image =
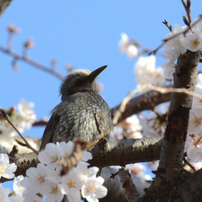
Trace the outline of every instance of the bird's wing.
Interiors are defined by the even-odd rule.
[[[55,113],[54,112],[50,119],[47,125],[43,134],[42,140],[40,148],[40,150],[45,148],[46,144],[53,141],[52,140],[52,139],[55,132],[60,119],[60,115],[59,115]]]
[[[109,128],[112,124],[111,117],[110,113],[107,113],[111,111],[109,110],[107,111],[96,111],[98,112],[94,113],[94,116],[98,132],[99,132],[100,135],[101,132],[105,132],[106,134],[106,130],[109,129]]]

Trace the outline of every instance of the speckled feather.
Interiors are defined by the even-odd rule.
[[[85,83],[86,87],[82,86],[82,92],[76,92],[70,95],[64,93],[64,89],[61,89],[62,95],[62,102],[54,108],[53,113],[44,132],[42,140],[41,149],[43,149],[48,142],[56,142],[73,140],[74,137],[80,140],[88,142],[96,139],[98,135],[108,129],[112,124],[110,108],[103,98],[99,94],[97,88],[97,83],[96,78],[95,81],[90,85],[94,85],[92,87]],[[65,86],[66,90],[72,87],[69,83],[69,87],[64,85],[66,83],[64,82],[61,87],[61,88]],[[90,74],[89,70],[88,72],[81,76],[83,77]],[[80,76],[77,80],[82,77]]]

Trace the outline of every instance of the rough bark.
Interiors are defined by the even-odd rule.
[[[112,165],[116,165],[125,166],[125,165],[130,163],[145,162],[156,160],[160,159],[159,158],[161,147],[162,141],[161,143],[162,137],[163,136],[158,136],[154,138],[131,139],[116,141],[108,142],[104,145],[97,144],[92,150],[91,152],[93,156],[93,159],[88,162],[93,166],[103,167]]]

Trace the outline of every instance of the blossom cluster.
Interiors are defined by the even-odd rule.
[[[167,120],[167,115],[169,104],[170,103],[164,103],[155,108],[156,112],[152,111],[146,112],[142,112],[137,115],[133,115],[127,118],[127,119],[115,126],[110,134],[110,140],[119,140],[123,139],[123,135],[124,136],[128,138],[133,138],[135,139],[145,137],[152,137],[160,135],[164,133],[165,131]]]
[[[149,112],[148,113],[146,117],[146,114],[144,112],[140,113],[139,117],[140,121],[140,125],[141,124],[143,129],[142,133],[143,137],[152,137],[163,134],[165,131],[166,121],[160,118],[159,116],[164,116],[162,115],[157,115],[155,112],[151,111]]]
[[[130,42],[128,35],[125,33],[121,33],[121,38],[118,44],[119,45],[120,53],[126,53],[130,59],[132,59],[136,57],[140,54],[140,52],[137,48],[132,42],[131,40]]]
[[[16,196],[11,198],[10,200],[19,202],[28,201],[43,202],[43,196],[45,196],[45,201],[49,202],[62,201],[65,194],[70,202],[80,202],[81,196],[90,202],[98,202],[98,198],[104,197],[107,193],[107,189],[102,185],[105,180],[101,177],[95,177],[99,169],[95,167],[88,168],[89,163],[85,162],[92,158],[91,152],[83,151],[83,155],[81,160],[77,163],[76,167],[73,167],[66,175],[62,176],[60,174],[62,168],[60,164],[58,163],[61,158],[65,158],[69,157],[72,153],[74,149],[74,143],[70,141],[67,143],[63,142],[54,144],[55,143],[50,143],[46,145],[45,150],[40,152],[38,158],[40,162],[35,169],[33,166],[26,171],[26,177],[20,176],[14,179],[14,189]],[[8,198],[8,193],[6,190],[5,194]],[[0,187],[0,193],[2,188]]]
[[[165,44],[165,48],[164,55],[167,60],[169,60],[162,64],[161,66],[165,68],[164,75],[166,79],[171,80],[173,79],[173,74],[175,70],[176,64],[175,62],[177,58],[188,50],[195,52],[199,50],[202,51],[202,21],[200,21],[194,25],[194,24],[197,20],[193,20],[191,23],[191,30],[190,30],[184,34],[183,33],[187,27],[185,26],[181,27],[180,25],[176,24],[174,24],[174,31],[166,35],[167,42]],[[180,35],[176,36],[175,35],[179,33],[181,33]]]
[[[34,104],[33,102],[28,102],[28,103],[23,99],[21,99],[18,105],[18,111],[14,109],[10,110],[9,111],[9,116],[11,121],[15,126],[21,133],[25,130],[23,129],[30,129],[32,125],[35,121],[36,120],[36,116],[33,110]],[[3,134],[8,135],[13,137],[17,135],[17,133],[13,128],[6,120],[2,119],[0,121],[0,133]]]
[[[153,56],[141,57],[139,58],[134,67],[134,72],[136,76],[136,82],[139,84],[137,85],[150,84],[157,86],[165,86],[165,81],[166,81],[163,75],[163,68],[159,67],[155,67],[157,66],[155,64],[156,60],[155,56],[151,55]]]
[[[163,76],[163,68],[159,67],[156,67],[155,64],[156,60],[154,56],[149,56],[147,57],[140,57],[136,63],[134,67],[134,72],[136,76],[136,82],[140,85],[147,83],[149,83],[156,86],[164,86],[165,84],[165,79]],[[121,36],[121,38],[119,42],[119,48],[121,53],[127,53],[128,57],[132,59],[136,57],[141,53],[134,44],[129,39],[129,38],[126,33],[122,33]]]

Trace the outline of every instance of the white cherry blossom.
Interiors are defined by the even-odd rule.
[[[22,181],[24,180],[24,176],[20,175],[14,178],[13,189],[17,195],[19,195],[21,197],[23,193],[23,192],[25,189],[26,188],[22,186]]]
[[[104,179],[101,177],[97,177],[97,179],[94,175],[93,177],[89,178],[85,184],[86,185],[82,187],[82,196],[88,200],[86,201],[93,202],[98,202],[98,198],[103,198],[107,193],[107,189],[103,186],[101,185],[104,183]]]
[[[121,38],[118,44],[119,46],[120,53],[125,53],[127,50],[130,43],[129,39],[126,33],[121,33]]]
[[[195,52],[199,50],[202,50],[202,33],[197,30],[198,29],[193,29],[193,33],[190,33],[185,36],[187,37],[184,37],[181,41],[181,42],[185,48],[189,49],[190,51]]]
[[[139,52],[136,46],[131,44],[130,44],[127,49],[127,51],[126,51],[129,58],[132,59],[133,59],[138,56]]]
[[[39,161],[44,164],[48,164],[52,163],[57,164],[58,160],[61,158],[61,153],[59,144],[50,143],[45,146],[45,150],[41,151],[38,156]],[[67,151],[64,151],[64,155],[65,153]]]
[[[15,163],[10,164],[9,162],[9,158],[7,154],[0,154],[0,178],[2,177],[10,179],[14,178],[15,174],[13,173],[16,171],[17,167],[15,164]]]

